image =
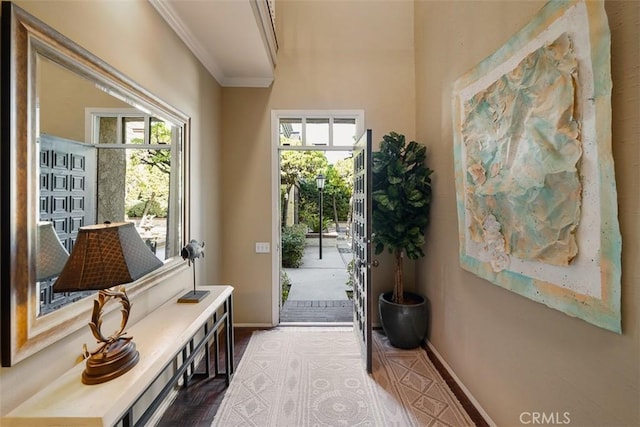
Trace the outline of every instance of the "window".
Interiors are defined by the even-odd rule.
[[[172,184],[178,177],[171,173],[172,160],[177,154],[173,148],[179,145],[173,143],[181,138],[180,129],[172,124],[156,117],[142,113],[138,110],[90,111],[89,141],[96,149],[97,172],[96,183],[97,200],[96,213],[96,223],[127,221],[134,221],[141,236],[157,257],[163,260],[176,254],[171,250],[167,250],[167,242],[171,237],[168,232],[170,228]]]
[[[347,149],[355,143],[356,139],[364,130],[364,115],[362,111],[336,111],[329,110],[308,112],[302,111],[275,111],[278,117],[279,141],[279,147],[298,147],[306,149],[314,148],[334,148],[342,150]]]

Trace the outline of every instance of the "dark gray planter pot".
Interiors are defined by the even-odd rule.
[[[426,298],[420,295],[409,292],[404,292],[405,298],[415,298],[418,303],[412,304],[396,304],[392,302],[392,292],[388,292],[380,294],[378,303],[380,318],[384,331],[390,342],[395,347],[405,349],[412,349],[420,346],[424,340],[428,331],[429,315],[429,308]]]

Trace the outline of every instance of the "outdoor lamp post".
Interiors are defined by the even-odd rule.
[[[323,201],[323,191],[325,183],[325,177],[321,172],[316,178],[316,182],[319,193],[319,259],[322,259],[322,249],[323,215],[323,211],[322,207]]]

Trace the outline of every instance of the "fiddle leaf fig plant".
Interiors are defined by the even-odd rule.
[[[406,142],[404,135],[394,132],[384,135],[379,151],[372,153],[372,213],[375,253],[380,254],[386,249],[395,256],[395,274],[393,294],[393,303],[404,304],[403,261],[404,256],[414,260],[425,255],[423,249],[425,232],[430,219],[431,187],[431,175],[433,171],[426,166],[426,147],[414,141]]]

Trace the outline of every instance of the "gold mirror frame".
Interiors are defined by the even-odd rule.
[[[180,207],[179,234],[176,238],[184,244],[188,231],[188,157],[190,118],[161,100],[97,57],[17,6],[9,2],[2,2],[1,53],[1,103],[0,190],[1,194],[0,251],[0,282],[2,366],[7,367],[15,364],[87,325],[91,312],[91,298],[86,298],[43,316],[38,316],[39,297],[36,287],[36,241],[38,217],[37,190],[37,149],[35,143],[37,125],[36,110],[36,85],[35,70],[36,56],[40,55],[95,83],[100,88],[119,98],[170,121],[182,129],[182,145],[179,156]],[[177,253],[173,258],[166,260],[164,266],[127,286],[127,292],[132,299],[160,282],[170,274],[187,267]]]

